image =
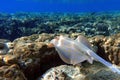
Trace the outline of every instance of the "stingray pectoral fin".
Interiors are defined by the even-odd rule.
[[[65,62],[69,64],[73,64],[74,65],[82,62],[89,59],[88,58],[86,55],[87,54],[83,54],[80,49],[79,49],[75,43],[76,42],[72,42],[67,45],[62,45],[56,46],[56,49],[61,59]]]
[[[84,55],[83,54],[79,52],[79,54],[78,53],[76,53],[75,54],[73,53],[72,57],[71,57],[71,64],[75,65],[87,60],[87,59],[86,55]],[[78,54],[77,56],[76,54]],[[79,55],[79,54],[81,54]]]
[[[61,59],[65,62],[69,64],[73,64],[74,65],[82,62],[86,60],[87,60],[87,59],[86,55],[83,54],[78,50],[74,47],[74,45],[70,46],[71,47],[67,46],[63,46],[65,47],[57,46],[56,49]]]
[[[90,42],[86,39],[88,38],[83,37],[85,36],[79,35],[76,39],[77,42],[80,43],[84,44],[86,46],[90,49],[92,49]]]
[[[58,53],[60,57],[65,63],[70,64],[71,64],[71,60],[70,60],[69,56],[65,50],[58,47],[57,46],[56,50]]]
[[[114,65],[108,62],[102,58],[92,51],[90,50],[87,51],[88,55],[89,55],[96,59],[103,64],[109,68],[114,72],[120,74],[120,70]]]

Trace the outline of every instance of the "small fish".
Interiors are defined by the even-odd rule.
[[[62,35],[60,35],[60,36],[52,40],[51,41],[51,42],[54,46],[56,49],[56,50],[58,53],[61,59],[66,63],[75,65],[87,60],[88,62],[92,64],[94,59],[95,60],[96,60],[100,62],[109,68],[114,72],[120,74],[120,70],[114,65],[108,62],[99,56],[93,51],[91,46],[88,40],[83,36],[81,36],[81,35],[76,38],[76,40],[71,39]]]

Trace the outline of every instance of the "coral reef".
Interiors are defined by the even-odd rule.
[[[2,68],[5,72],[5,69],[3,69],[4,66],[10,67],[13,65],[20,67],[14,70],[20,72],[20,74],[16,74],[16,76],[18,75],[22,75],[18,77],[21,79],[19,80],[32,80],[41,79],[42,75],[46,76],[46,78],[48,78],[47,74],[51,73],[51,75],[53,75],[55,71],[56,75],[56,76],[53,77],[58,77],[60,80],[61,78],[67,80],[67,79],[74,80],[80,78],[83,80],[94,80],[98,79],[99,80],[103,79],[108,80],[119,80],[119,76],[118,75],[111,72],[110,69],[106,68],[105,66],[98,62],[94,62],[93,65],[89,64],[90,63],[84,62],[83,61],[82,66],[78,66],[76,69],[74,66],[70,65],[68,65],[61,60],[57,52],[53,46],[54,45],[49,44],[50,40],[54,38],[57,35],[53,34],[49,34],[43,33],[45,34],[36,34],[29,36],[18,38],[12,42],[9,43],[9,50],[7,54],[1,54],[0,57],[0,68]],[[119,41],[120,33],[115,35],[109,36],[100,36],[102,35],[92,37],[88,37],[89,42],[90,41],[94,48],[97,54],[101,56],[103,58],[111,62],[112,63],[116,64],[119,66],[120,60],[119,56],[118,56],[120,48],[119,47]],[[79,35],[83,33],[73,33],[71,34],[63,34],[66,35],[74,39]],[[5,74],[0,74],[1,75],[3,80],[6,79]],[[13,75],[9,74],[12,75],[9,77],[13,79],[10,80],[15,80]],[[66,69],[66,71],[61,71],[61,69]],[[75,73],[69,73],[69,71],[73,71]],[[8,69],[12,70],[14,69],[10,68]],[[52,80],[51,78],[48,80]],[[56,34],[59,35],[61,34]],[[107,46],[108,48],[105,47]],[[116,54],[118,55],[115,55]],[[116,62],[118,63],[115,63]],[[65,66],[62,66],[63,65]]]
[[[115,64],[120,65],[120,55],[119,57],[120,53],[120,33],[117,34],[112,36],[104,37],[106,36],[96,36],[92,38],[91,42],[95,44],[97,47],[98,45],[98,52],[100,56],[104,56],[105,59]]]
[[[75,67],[73,66],[63,65],[55,67],[54,67],[50,69],[44,74],[43,73],[42,77],[39,77],[38,80],[57,80],[55,79],[62,80],[119,80],[120,76],[117,74],[112,73],[112,72],[105,68],[105,66],[104,66],[99,63],[94,62],[94,63],[95,64],[91,65],[87,63],[84,64],[83,66],[82,68],[77,66]],[[86,66],[84,66],[84,65],[88,65]]]
[[[23,73],[20,69],[19,66],[18,66],[14,64],[10,66],[4,66],[0,67],[0,79],[3,80],[27,80],[27,77],[26,79]]]
[[[3,80],[42,80],[40,79],[46,80],[44,79],[51,80],[55,79],[72,80],[118,80],[120,79],[119,75],[115,74],[99,62],[93,62],[93,64],[92,65],[86,62],[82,62],[82,66],[77,66],[69,65],[63,62],[60,58],[54,46],[50,44],[50,42],[53,38],[62,34],[67,36],[73,39],[75,39],[77,36],[82,35],[86,36],[89,41],[94,49],[94,53],[95,52],[101,57],[110,62],[119,66],[120,66],[120,16],[119,12],[115,13],[107,13],[101,12],[103,13],[77,13],[73,14],[69,13],[20,13],[10,14],[0,13],[0,79]]]
[[[0,35],[1,33],[0,39],[4,38],[12,41],[17,38],[24,36],[28,36],[33,34],[50,33],[74,33],[72,32],[82,33],[82,32],[86,34],[87,35],[91,36],[100,35],[104,35],[108,36],[120,32],[120,25],[119,27],[120,21],[120,15],[119,13],[115,14],[117,13],[84,13],[85,14],[79,13],[22,13],[8,14],[0,13]]]

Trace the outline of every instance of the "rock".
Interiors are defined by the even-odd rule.
[[[82,80],[86,77],[80,73],[80,71],[79,67],[70,66],[64,65],[60,65],[62,66],[54,67],[50,69],[44,74],[39,78],[37,79],[40,80],[57,80],[55,79],[62,80]]]
[[[3,59],[2,59],[4,63],[8,65],[17,64],[18,63],[18,59],[17,56],[13,55],[8,55],[10,54],[3,56]]]
[[[1,44],[2,43],[4,43],[11,42],[9,40],[5,39],[0,39]]]
[[[9,40],[1,39],[0,40],[0,54],[4,54],[3,55],[7,54],[10,48],[9,47],[8,43],[10,43],[10,41]]]
[[[35,34],[30,36],[22,37],[17,39],[12,42],[10,42],[7,44],[9,48],[8,54],[0,55],[0,67],[7,66],[11,67],[10,66],[15,64],[19,65],[20,69],[21,70],[22,70],[25,76],[28,80],[34,80],[36,79],[43,74],[48,78],[48,75],[52,75],[54,78],[70,80],[80,80],[78,79],[85,80],[93,80],[97,79],[99,80],[103,78],[104,80],[114,79],[114,77],[116,77],[115,80],[117,80],[118,75],[113,75],[113,74],[109,69],[97,62],[94,63],[93,66],[85,62],[83,63],[83,67],[79,67],[69,66],[65,65],[65,64],[60,58],[53,45],[49,44],[50,40],[54,38],[56,36],[61,34],[49,34],[43,33],[45,34]],[[116,34],[108,37],[101,35],[96,36],[92,37],[86,36],[90,42],[93,46],[95,50],[94,51],[103,58],[115,64],[119,65],[120,61],[119,60],[119,49],[120,39],[119,41],[120,34]],[[64,35],[69,36],[69,37],[74,39],[79,35],[86,35],[83,33],[72,33],[70,34],[62,34]],[[107,76],[110,75],[110,77],[105,78],[105,76]],[[46,74],[50,71],[51,74]],[[105,73],[104,76],[101,74]],[[52,74],[56,74],[55,78],[54,75]],[[53,77],[49,77],[50,79]],[[45,71],[49,70],[48,71],[48,72]],[[71,73],[72,71],[73,73],[73,74]],[[63,72],[62,70],[63,68]],[[51,71],[52,69],[52,73]]]
[[[98,62],[94,62],[94,64],[90,65],[92,64],[87,63],[83,63],[83,66],[79,67],[81,66],[78,66],[74,67],[76,66],[64,65],[58,66],[50,69],[44,74],[36,80],[57,80],[55,79],[62,80],[119,80],[120,76],[119,75],[112,72],[106,67],[102,65],[102,64]]]
[[[0,79],[3,80],[26,80],[26,78],[29,80],[34,80],[43,74],[45,75],[48,80],[48,78],[47,73],[52,73],[48,75],[53,75],[54,78],[73,80],[71,79],[77,80],[81,79],[82,80],[111,80],[109,79],[115,80],[119,79],[118,75],[114,74],[107,68],[106,68],[98,62],[91,65],[85,62],[82,67],[77,67],[65,65],[65,63],[59,58],[58,54],[53,46],[54,45],[49,44],[50,40],[54,38],[56,36],[63,34],[65,34],[71,38],[75,39],[77,36],[81,34],[86,36],[92,44],[94,46],[95,52],[103,58],[110,62],[119,66],[120,66],[120,32],[119,35],[120,29],[120,17],[119,13],[115,14],[112,13],[108,14],[103,13],[98,14],[94,13],[80,14],[73,14],[67,13],[63,14],[55,13],[50,14],[48,13],[43,14],[39,13],[35,14],[26,13],[6,14],[4,14],[0,13],[0,23],[1,21],[0,28],[0,60]],[[50,71],[46,72],[46,71],[50,69]],[[92,36],[94,36],[95,37],[89,38]],[[103,35],[108,35],[106,36],[101,36]],[[13,42],[8,41],[10,40],[13,41]],[[96,35],[100,35],[99,36],[95,36]],[[9,39],[9,40],[5,40],[5,39]],[[42,33],[45,32],[47,33]],[[78,32],[80,33],[75,33]],[[54,34],[49,34],[52,33]],[[117,35],[112,35],[115,34]],[[17,38],[20,37],[22,38]],[[48,77],[51,78],[53,77]]]
[[[112,71],[107,71],[103,69],[104,70],[101,70],[97,72],[93,75],[94,74],[88,74],[90,75],[86,76],[85,80],[119,80],[120,76],[119,78],[119,75],[112,73],[110,72]]]
[[[43,36],[43,39],[39,37],[33,40],[29,39],[32,37],[28,37],[28,38],[24,40],[20,39],[17,40],[13,43],[15,43],[14,46],[13,55],[17,56],[18,60],[18,63],[25,74],[25,75],[28,79],[29,80],[33,80],[38,77],[38,76],[42,74],[48,69],[51,67],[55,66],[56,65],[61,64],[61,62],[63,63],[61,59],[59,57],[53,46],[49,45],[50,44],[43,42],[39,42],[44,39],[45,42],[48,38],[45,38],[46,35],[44,36],[41,35],[42,38]],[[28,43],[26,40],[29,40]],[[56,62],[57,61],[59,62]]]
[[[51,39],[55,37],[55,34],[51,34],[44,33],[40,34],[34,34],[30,36],[26,36],[19,38],[16,39],[12,42],[15,44],[21,42],[26,42],[24,43],[33,42],[47,42],[48,43]]]
[[[0,80],[27,80],[23,73],[17,65],[12,65],[10,66],[4,66],[0,67]]]
[[[99,48],[98,49],[97,53],[103,58],[109,61],[114,64],[119,65],[120,65],[120,33],[118,33],[118,34],[107,37],[103,36],[96,36],[90,39],[91,43],[95,43],[93,44],[95,45]]]
[[[9,54],[5,54],[7,55],[0,55],[0,67],[3,66],[9,66],[14,64],[18,64],[19,62],[19,60],[17,56]]]
[[[51,34],[43,33],[40,35],[39,36],[35,41],[40,42],[49,42],[53,37],[54,39],[55,34]]]
[[[86,32],[84,33],[90,36],[92,35],[93,36],[98,34],[98,35],[102,34],[107,35],[115,34],[119,32],[120,32],[119,24],[120,24],[119,20],[120,20],[119,12],[116,13],[118,14],[110,13],[84,13],[86,14],[82,13],[72,14],[70,13],[43,13],[45,14],[39,13],[24,13],[8,14],[0,13],[0,23],[1,21],[0,28],[0,34],[1,34],[0,38],[4,39],[8,39],[12,41],[17,38],[24,36],[29,36],[33,34],[50,33],[64,33],[81,32]],[[98,32],[96,33],[94,35],[94,32]]]
[[[8,50],[8,48],[6,44],[2,43],[0,43],[0,54],[7,54]]]

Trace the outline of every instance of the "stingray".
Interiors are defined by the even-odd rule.
[[[108,62],[96,54],[93,50],[89,42],[85,37],[80,35],[81,36],[78,36],[75,40],[62,35],[59,35],[61,36],[54,38],[56,39],[51,40],[50,44],[51,43],[52,43],[56,49],[56,50],[58,53],[60,57],[65,63],[70,64],[77,65],[75,64],[80,64],[82,62],[87,61],[91,64],[93,63],[93,59],[94,60],[98,61],[106,66],[111,69],[111,71],[115,72],[116,73],[120,74],[120,70],[113,64],[112,64],[109,62]]]

